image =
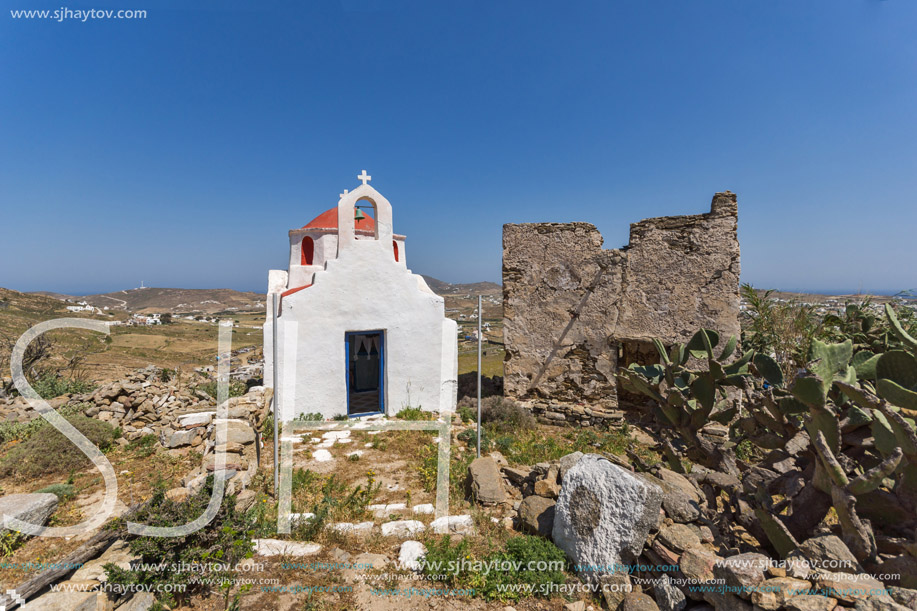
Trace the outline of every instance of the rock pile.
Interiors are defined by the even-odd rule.
[[[266,401],[264,386],[251,387],[244,396],[229,398],[224,405],[217,407],[215,399],[202,390],[180,385],[175,381],[164,381],[161,370],[152,366],[136,371],[125,379],[104,384],[91,393],[66,395],[48,401],[53,407],[80,406],[83,414],[120,427],[126,440],[131,441],[152,434],[164,448],[176,451],[192,448],[203,455],[203,464],[186,476],[183,482],[185,489],[169,490],[170,498],[183,499],[202,486],[208,473],[215,472],[217,452],[225,452],[225,472],[221,475],[229,481],[230,494],[246,487],[256,471],[255,428],[262,418]],[[25,421],[38,417],[25,400],[17,396],[0,407],[7,421]],[[216,415],[223,409],[226,417],[221,420]]]
[[[735,541],[725,530],[730,527],[719,518],[717,500],[722,492],[743,484],[738,479],[702,469],[683,475],[656,464],[648,473],[635,473],[625,460],[575,452],[554,462],[527,467],[510,467],[499,453],[476,460],[477,467],[469,472],[469,480],[491,478],[493,468],[500,469],[505,496],[497,507],[507,510],[506,526],[552,539],[569,557],[582,580],[599,584],[607,607],[612,610],[687,611],[828,611],[852,608],[861,611],[901,611],[917,609],[917,590],[900,587],[914,574],[906,567],[884,583],[865,571],[840,537],[830,533],[814,534],[785,558],[772,557],[750,542]],[[478,488],[495,488],[494,481],[479,481]]]
[[[217,409],[216,400],[204,391],[180,385],[175,381],[163,381],[162,371],[152,366],[134,372],[125,379],[106,383],[91,393],[63,395],[49,401],[52,407],[82,406],[84,415],[119,426],[128,442],[145,435],[155,435],[166,448],[199,447],[212,437]],[[227,441],[248,444],[254,442],[254,433],[248,423],[254,422],[264,405],[264,387],[251,387],[245,396],[230,398],[226,404],[229,429]],[[23,397],[15,397],[0,405],[0,414],[5,421],[28,421],[38,416]]]

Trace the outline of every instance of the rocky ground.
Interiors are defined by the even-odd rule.
[[[312,423],[332,430],[312,430],[281,438],[292,446],[292,471],[313,474],[313,484],[294,494],[294,527],[317,518],[302,509],[332,477],[350,486],[361,483],[374,490],[372,501],[351,518],[335,513],[309,541],[282,535],[256,537],[253,557],[246,560],[253,586],[240,597],[241,609],[506,609],[506,603],[459,595],[428,594],[445,586],[419,573],[429,548],[445,534],[484,547],[488,541],[523,533],[551,540],[569,559],[563,591],[543,596],[524,596],[512,603],[515,609],[599,609],[683,611],[827,611],[851,608],[859,611],[917,609],[914,574],[906,562],[888,563],[883,574],[858,562],[829,519],[784,558],[771,554],[734,518],[728,503],[730,491],[760,485],[762,473],[748,468],[739,478],[696,465],[683,475],[647,459],[635,449],[656,445],[659,429],[630,426],[632,443],[624,454],[576,452],[527,466],[494,451],[472,461],[473,447],[458,440],[470,428],[456,416],[452,422],[452,465],[462,467],[448,516],[436,517],[436,495],[423,486],[415,455],[437,435],[418,431],[380,432],[370,429],[383,420]],[[258,386],[218,407],[211,396],[162,379],[161,372],[151,367],[82,395],[59,397],[51,402],[55,407],[76,406],[87,416],[119,426],[124,433],[112,461],[147,435],[155,438],[155,453],[130,464],[166,465],[174,472],[167,497],[181,503],[197,493],[211,474],[226,481],[240,508],[249,511],[260,502],[270,506],[270,442],[262,444],[260,472],[256,452],[272,392]],[[117,537],[54,579],[55,585],[83,591],[29,592],[24,609],[114,609],[136,611],[152,608],[155,598],[146,592],[122,597],[85,591],[105,582],[107,562],[126,569],[139,562],[126,537]],[[76,506],[49,493],[29,493],[29,482],[5,482],[0,512],[35,523],[61,525],[60,508]],[[49,547],[48,539],[32,538],[5,560],[63,562],[87,547],[90,536]],[[4,587],[14,591],[42,572],[5,569]],[[2,409],[8,422],[34,417],[20,400],[8,400]],[[188,608],[223,609],[221,596],[193,597]],[[78,505],[85,511],[101,499],[101,486],[87,487]],[[142,501],[148,488],[139,487],[134,500],[121,496],[120,514]],[[710,440],[723,440],[722,426],[711,423],[703,432]],[[882,540],[887,557],[894,557],[896,541]],[[226,454],[225,469],[217,469],[217,452]],[[7,609],[19,600],[7,592]],[[316,562],[335,570],[315,570]]]

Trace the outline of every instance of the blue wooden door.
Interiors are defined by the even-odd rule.
[[[380,330],[347,332],[345,336],[346,383],[347,393],[347,414],[352,417],[371,414],[384,413],[384,394],[385,360],[384,332]]]

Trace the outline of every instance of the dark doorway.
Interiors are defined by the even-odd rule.
[[[348,416],[358,416],[384,412],[384,335],[382,331],[366,331],[364,332],[349,332],[345,334],[345,352],[347,359],[347,388]]]

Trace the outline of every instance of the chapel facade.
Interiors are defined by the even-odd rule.
[[[289,231],[289,270],[270,270],[268,279],[267,314],[264,328],[265,384],[272,387],[274,366],[278,374],[278,388],[274,390],[279,413],[284,421],[306,413],[318,413],[327,418],[342,416],[393,415],[405,407],[418,407],[427,411],[455,411],[457,387],[457,325],[445,316],[443,298],[433,293],[421,276],[411,272],[406,265],[405,236],[393,233],[391,204],[368,182],[372,179],[363,170],[360,187],[342,193],[337,206],[323,212],[301,228]],[[278,300],[277,363],[273,362],[273,332],[272,311],[275,294]]]

